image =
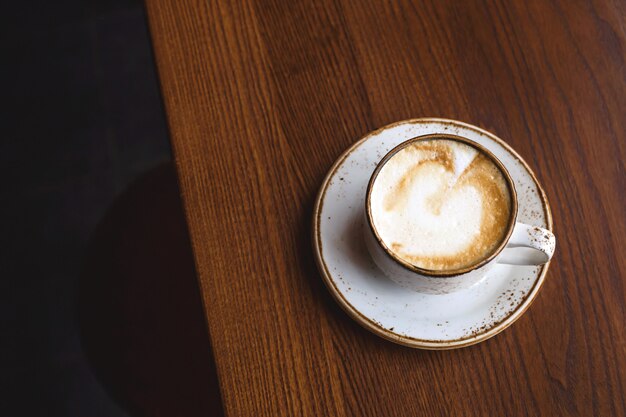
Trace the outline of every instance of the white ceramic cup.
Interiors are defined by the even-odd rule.
[[[549,261],[553,256],[556,242],[554,234],[547,229],[516,222],[518,203],[514,183],[504,165],[489,151],[475,142],[458,136],[446,134],[431,134],[410,139],[397,146],[384,156],[371,176],[367,190],[365,205],[365,220],[364,233],[366,245],[376,265],[392,280],[401,286],[419,292],[434,294],[444,294],[470,287],[484,279],[488,271],[498,263],[516,265],[540,265]],[[372,219],[371,206],[371,191],[379,172],[386,162],[399,151],[413,142],[426,139],[431,140],[442,139],[463,142],[476,148],[492,160],[502,172],[507,182],[512,202],[510,217],[505,238],[494,252],[477,263],[468,267],[451,271],[429,270],[415,266],[398,257],[386,247],[377,232]]]

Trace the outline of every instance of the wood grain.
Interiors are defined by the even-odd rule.
[[[582,1],[549,0],[472,2],[399,0],[392,2],[240,0],[150,0],[146,2],[176,163],[227,416],[335,415],[340,416],[475,415],[626,416],[625,209],[626,86],[625,43],[626,2],[608,0]],[[537,301],[513,327],[485,343],[456,351],[416,351],[381,340],[353,323],[331,300],[314,265],[309,232],[313,199],[328,168],[343,150],[368,131],[394,121],[427,115],[451,118],[482,126],[508,141],[534,168],[551,201],[558,241],[557,253]]]

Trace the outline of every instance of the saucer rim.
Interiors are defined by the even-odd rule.
[[[421,339],[396,333],[383,327],[362,313],[345,298],[334,282],[323,258],[320,225],[320,218],[324,200],[329,183],[338,169],[347,157],[367,140],[383,131],[404,124],[416,124],[435,123],[465,128],[487,136],[502,146],[515,158],[520,162],[530,175],[539,190],[548,230],[553,231],[553,221],[550,205],[545,192],[534,172],[521,156],[507,143],[496,135],[481,128],[464,122],[445,118],[428,117],[408,119],[388,124],[366,134],[344,151],[328,171],[317,195],[313,212],[312,233],[313,245],[316,263],[325,284],[334,299],[352,319],[371,332],[392,342],[409,347],[430,350],[446,350],[470,346],[486,340],[498,334],[510,326],[523,315],[535,299],[545,280],[551,261],[540,267],[539,275],[532,288],[521,303],[504,318],[485,331],[466,337],[450,340],[443,340]]]

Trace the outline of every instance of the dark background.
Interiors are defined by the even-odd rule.
[[[96,226],[112,203],[134,179],[171,157],[143,4],[137,0],[120,0],[108,2],[15,2],[2,13],[0,29],[2,88],[2,134],[0,160],[5,181],[2,190],[3,223],[0,262],[1,283],[0,390],[0,416],[126,416],[126,412],[111,398],[95,376],[81,347],[76,315],[76,296],[83,255]]]

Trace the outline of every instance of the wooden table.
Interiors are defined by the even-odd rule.
[[[447,1],[309,1],[147,0],[147,10],[182,192],[226,414],[230,416],[359,415],[377,416],[458,415],[626,416],[625,211],[626,85],[624,1],[511,1],[477,2]],[[539,297],[524,317],[509,329],[485,343],[454,351],[419,351],[392,344],[365,331],[338,308],[323,285],[314,263],[309,234],[314,197],[326,172],[342,151],[366,132],[394,121],[423,116],[447,117],[479,125],[507,140],[529,163],[544,185],[552,206],[558,243],[557,253]]]

